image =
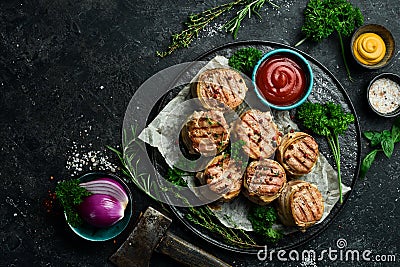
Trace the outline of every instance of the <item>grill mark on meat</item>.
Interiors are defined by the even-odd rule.
[[[304,222],[311,222],[315,220],[315,218],[311,207],[306,198],[306,193],[307,195],[308,191],[305,187],[301,192],[299,196],[301,207],[305,213],[306,215],[306,221]]]
[[[218,90],[217,92],[216,89],[213,85],[215,83],[211,82],[208,82],[204,81],[204,85],[206,89],[201,92],[206,98],[214,98],[213,96],[218,94]]]
[[[315,160],[317,155],[316,154],[315,149],[310,145],[309,144],[311,141],[308,142],[305,140],[299,143],[299,147],[305,155],[307,155],[306,159],[307,158],[313,158],[311,159]]]
[[[303,166],[308,169],[312,167],[313,165],[313,161],[309,158],[308,154],[309,155],[308,151],[304,151],[306,150],[301,146],[299,146],[298,150],[303,154],[301,159],[303,161],[301,161]]]
[[[292,203],[295,205],[293,206],[294,212],[293,217],[296,221],[296,219],[300,221],[304,222],[306,217],[306,213],[304,211],[299,204],[298,206],[297,203]]]
[[[296,202],[297,204],[301,204],[300,206],[303,212],[302,216],[304,213],[307,217],[303,218],[302,222],[314,222],[320,219],[322,215],[322,211],[320,210],[320,206],[319,204],[321,200],[320,195],[319,197],[316,191],[313,187],[306,186],[308,187],[303,187],[300,191],[295,193]],[[296,213],[296,218],[300,219],[297,215]]]
[[[202,111],[193,113],[192,115],[182,129],[182,133],[183,139],[185,143],[189,148],[192,154],[197,153],[208,155],[211,153],[219,152],[227,146],[229,142],[229,133],[228,126],[223,115],[221,111]]]
[[[260,149],[261,141],[257,142],[252,138],[255,134],[253,129],[255,125],[250,124],[247,120],[242,120],[242,122],[246,124],[248,126],[247,128],[251,130],[249,131],[251,132],[247,133],[248,139],[245,145],[245,147],[247,147],[249,151],[250,156],[254,158],[257,158],[260,153]],[[261,136],[260,137],[261,139]]]
[[[215,192],[220,194],[222,193],[226,193],[231,186],[232,186],[232,182],[223,178],[224,177],[217,177],[219,178],[210,179],[207,181],[210,188],[211,189]]]
[[[305,165],[303,164],[302,159],[295,155],[293,155],[288,159],[286,161],[287,165],[294,170],[296,170],[300,172],[304,172],[308,170],[307,169]]]
[[[253,163],[253,165],[249,166],[247,170],[246,181],[248,185],[248,192],[258,194],[264,196],[272,196],[276,194],[282,187],[285,181],[284,176],[285,175],[284,171],[273,164],[270,164],[266,162],[258,163]],[[259,165],[264,164],[266,165]]]
[[[262,128],[264,131],[264,133],[270,133],[269,129],[265,127],[267,126],[263,123],[260,123],[260,120],[264,120],[264,118],[258,118],[258,117],[256,114],[255,116],[253,112],[249,112],[251,113],[248,113],[249,117],[253,119],[253,120],[257,125],[259,129],[257,130],[261,132],[263,131],[259,128]]]
[[[305,138],[304,138],[294,142],[294,143],[289,146],[293,146],[292,150],[296,148],[295,152],[293,155],[292,153],[288,154],[287,151],[284,156],[285,160],[290,167],[294,169],[297,169],[297,167],[300,167],[302,172],[312,168],[317,157],[317,155],[316,150],[311,146],[307,144],[310,143],[314,143],[313,139],[308,138],[306,141]],[[298,164],[294,163],[292,159],[292,158],[296,160]],[[299,164],[303,166],[305,168],[304,169],[299,166]],[[286,158],[289,156],[289,159]]]
[[[312,198],[313,203],[315,203],[316,204],[315,206],[317,210],[316,211],[318,216],[315,217],[322,217],[323,210],[320,210],[321,206],[317,204],[321,201],[322,195],[319,194],[315,191],[317,190],[311,190],[311,187],[309,190],[310,195]]]
[[[193,86],[192,91],[193,96],[200,98],[200,102],[208,109],[213,108],[224,109],[228,106],[233,109],[242,103],[248,90],[247,85],[243,81],[243,77],[237,72],[231,69],[224,68],[208,69],[198,76],[197,82],[196,86]],[[210,100],[214,99],[222,103],[220,104]]]
[[[219,87],[219,92],[222,97],[223,95],[223,101],[221,102],[225,103],[225,104],[230,102],[230,98],[231,98],[229,94],[232,91],[230,90],[226,90],[229,89],[225,87],[223,82],[222,79],[222,75],[218,75],[217,77],[216,75],[217,81],[216,85]]]
[[[224,76],[225,80],[228,85],[228,86],[231,90],[230,91],[232,95],[232,102],[234,102],[235,103],[238,99],[236,98],[240,98],[239,97],[235,91],[235,89],[239,88],[237,82],[236,84],[236,79],[231,79],[229,80],[227,76]],[[231,82],[232,80],[235,84],[233,86]]]
[[[225,133],[226,133],[226,129],[222,126],[217,126],[219,125],[207,127],[203,127],[199,125],[198,127],[189,126],[189,131],[191,131],[192,136],[197,137],[201,137],[205,136],[208,137],[215,134],[221,135]]]
[[[285,136],[278,150],[277,158],[287,170],[291,174],[297,176],[305,174],[310,172],[313,168],[317,162],[319,154],[318,145],[314,139],[310,136],[304,133],[300,132],[296,132]]]
[[[209,189],[218,194],[221,194],[221,197],[225,200],[229,200],[238,195],[240,191],[242,184],[243,180],[242,175],[235,162],[229,156],[223,155],[219,155],[212,160],[205,169],[204,173],[206,184],[208,185]]]
[[[293,204],[295,208],[295,209],[301,211],[301,219],[298,213],[293,214],[294,219],[301,222],[308,222],[313,221],[312,219],[313,217],[309,207],[306,200],[304,199],[305,187],[301,188],[299,192],[294,193],[292,206]]]
[[[307,146],[309,149],[311,151],[315,154],[318,149],[318,147],[314,140],[309,137],[305,137],[304,140],[303,144]]]
[[[313,191],[312,188],[307,188],[306,191],[307,191],[306,194],[303,195],[303,197],[308,205],[312,214],[312,220],[317,220],[317,216],[319,212],[319,208],[317,204],[317,202],[312,195],[311,191],[312,192]]]

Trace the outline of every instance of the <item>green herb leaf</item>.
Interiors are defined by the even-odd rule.
[[[187,186],[187,184],[185,180],[181,177],[185,174],[185,172],[177,168],[169,168],[168,171],[167,176],[167,180],[175,185],[179,186],[183,186],[183,187]]]
[[[247,144],[246,143],[244,140],[239,140],[237,141],[236,141],[231,144],[230,157],[231,159],[240,164],[241,162],[241,168],[244,169],[246,168],[248,161],[247,163],[248,158],[244,152],[243,150],[243,146]]]
[[[268,0],[234,0],[230,2],[213,7],[199,13],[189,15],[187,21],[184,23],[185,27],[181,32],[173,34],[171,37],[171,42],[166,51],[162,52],[156,52],[157,56],[164,57],[171,54],[176,50],[180,48],[187,48],[190,44],[199,34],[204,28],[217,18],[233,9],[235,7],[241,7],[241,8],[232,19],[225,23],[222,27],[227,32],[232,33],[233,37],[236,38],[242,21],[248,16],[250,17],[253,13],[259,16],[258,12],[263,5],[267,2],[274,7],[279,7]]]
[[[229,63],[228,61],[229,66],[237,70],[242,72],[250,77],[251,77],[254,68],[257,62],[261,59],[262,55],[261,51],[255,48],[249,47],[245,47],[247,48],[242,48],[238,50],[229,58]]]
[[[82,220],[79,216],[77,212],[77,207],[82,203],[84,199],[91,194],[89,191],[79,185],[80,181],[76,179],[71,180],[63,181],[57,184],[55,192],[58,200],[59,200],[65,211],[67,216],[67,220],[73,227],[77,227],[82,224]]]
[[[391,135],[394,143],[396,143],[400,142],[400,117],[398,117],[395,121],[392,127]]]
[[[248,218],[252,225],[254,232],[262,236],[266,242],[270,242],[274,243],[278,241],[282,238],[282,234],[278,231],[273,229],[272,226],[277,220],[277,213],[275,209],[271,206],[253,206],[250,210],[248,214]]]
[[[381,144],[383,151],[388,158],[390,158],[393,152],[394,148],[394,143],[392,137],[391,132],[387,131],[389,130],[384,130],[382,133],[382,139]]]
[[[383,138],[382,133],[374,131],[365,131],[363,134],[367,139],[371,141],[370,144],[373,147],[381,143],[381,142]]]
[[[377,154],[380,150],[379,149],[375,149],[366,155],[362,162],[360,173],[360,177],[363,178],[364,178],[366,174],[372,165],[372,164],[374,161]]]
[[[306,38],[319,42],[328,37],[334,32],[336,31],[338,35],[343,59],[349,79],[352,80],[351,78],[349,69],[344,52],[344,47],[342,37],[351,35],[355,28],[361,26],[364,22],[363,16],[358,8],[353,7],[351,3],[346,0],[310,0],[308,3],[304,12],[305,19],[301,30],[305,34]],[[304,39],[295,45],[301,45]]]

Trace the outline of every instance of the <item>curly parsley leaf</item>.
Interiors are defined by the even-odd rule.
[[[272,225],[276,222],[278,217],[276,211],[273,207],[269,206],[253,206],[250,210],[248,214],[248,218],[252,225],[254,232],[262,236],[265,241],[275,243],[281,239],[283,235],[278,231],[272,228]]]
[[[333,154],[337,168],[340,197],[340,204],[343,201],[342,190],[340,164],[340,146],[338,136],[344,133],[348,128],[351,123],[353,123],[355,119],[353,114],[344,112],[341,105],[330,102],[324,103],[326,104],[306,102],[297,109],[297,118],[301,120],[304,126],[319,135],[326,137]]]
[[[228,61],[229,66],[251,77],[254,68],[257,63],[261,58],[262,56],[262,52],[258,49],[251,47],[245,47],[247,48],[242,48],[238,50],[229,58],[229,63]]]
[[[349,79],[352,80],[344,52],[344,46],[342,36],[350,36],[356,27],[361,26],[364,22],[364,18],[359,8],[353,7],[351,3],[346,0],[310,0],[308,3],[304,12],[305,19],[301,30],[306,37],[296,44],[295,46],[302,44],[307,39],[319,42],[328,37],[334,32],[337,32],[341,49],[342,56]]]
[[[71,180],[63,181],[57,184],[55,192],[57,198],[60,202],[63,207],[66,214],[67,220],[70,225],[74,227],[77,227],[82,224],[82,220],[78,214],[77,210],[77,206],[79,206],[87,196],[92,194],[86,189],[80,186],[79,187],[80,180],[76,179]]]

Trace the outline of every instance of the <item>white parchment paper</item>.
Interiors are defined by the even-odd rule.
[[[161,154],[166,158],[167,164],[172,168],[179,159],[176,156],[176,143],[171,140],[171,136],[179,134],[182,122],[187,118],[187,112],[185,112],[185,105],[179,105],[187,100],[190,96],[190,88],[187,84],[174,99],[170,101],[152,122],[140,134],[138,138],[154,147],[158,148]],[[318,223],[322,222],[329,214],[333,207],[339,200],[339,185],[337,179],[337,173],[321,152],[318,161],[312,172],[299,178],[300,179],[315,184],[321,192],[324,202],[324,210],[323,217]],[[215,209],[214,213],[226,227],[252,231],[251,222],[246,218],[251,204],[245,197],[240,196],[232,201],[221,205],[220,209]],[[281,132],[285,134],[292,130],[299,130],[298,126],[290,119],[289,111],[273,111],[274,120]],[[207,69],[228,67],[228,59],[221,56],[215,56],[208,64],[203,67],[192,81],[196,79],[197,75]],[[275,225],[274,228],[280,229],[285,233],[293,232],[298,229],[281,225]],[[343,195],[352,189],[342,183],[342,189]],[[192,181],[188,181],[190,185],[194,184],[194,176]]]

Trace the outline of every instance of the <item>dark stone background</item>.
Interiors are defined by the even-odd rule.
[[[96,0],[1,0],[0,5],[0,177],[3,188],[0,193],[0,266],[109,266],[108,258],[126,238],[133,225],[115,240],[99,243],[86,242],[74,235],[67,226],[58,207],[48,214],[44,204],[50,191],[54,190],[56,182],[70,177],[71,172],[65,167],[74,142],[91,145],[91,149],[103,150],[105,145],[119,145],[121,126],[126,106],[137,88],[153,74],[171,65],[192,60],[209,49],[232,41],[232,37],[222,32],[202,32],[188,49],[183,49],[164,59],[155,56],[155,52],[166,48],[171,33],[180,30],[187,15],[227,1],[181,0],[176,1]],[[299,248],[321,250],[336,247],[337,238],[346,238],[349,249],[370,249],[376,254],[395,254],[399,263],[399,229],[400,153],[398,145],[391,160],[379,155],[366,179],[358,182],[343,210],[332,224],[318,237]],[[351,83],[346,77],[339,50],[338,37],[334,35],[319,44],[308,42],[299,48],[323,63],[339,79],[354,103],[363,131],[369,129],[381,130],[389,128],[394,119],[380,118],[370,111],[366,99],[366,87],[372,77],[382,72],[400,73],[400,57],[397,51],[391,64],[377,72],[359,68],[348,56],[355,82]],[[274,0],[281,8],[277,11],[266,5],[261,12],[264,20],[246,19],[238,34],[238,40],[267,40],[292,45],[301,39],[302,13],[307,1]],[[375,1],[352,1],[360,7],[367,23],[383,24],[392,31],[396,41],[400,41],[400,2],[391,0]],[[207,244],[175,221],[172,229],[183,237],[235,266],[301,266],[301,262],[281,263],[276,261],[272,263],[260,262],[253,256],[231,253]],[[397,266],[393,264],[318,261],[317,266]],[[137,210],[135,216],[152,202],[132,186]],[[175,262],[157,254],[153,258],[151,266],[176,266]],[[363,156],[370,150],[363,139]],[[215,29],[223,20],[219,20],[211,26]]]

